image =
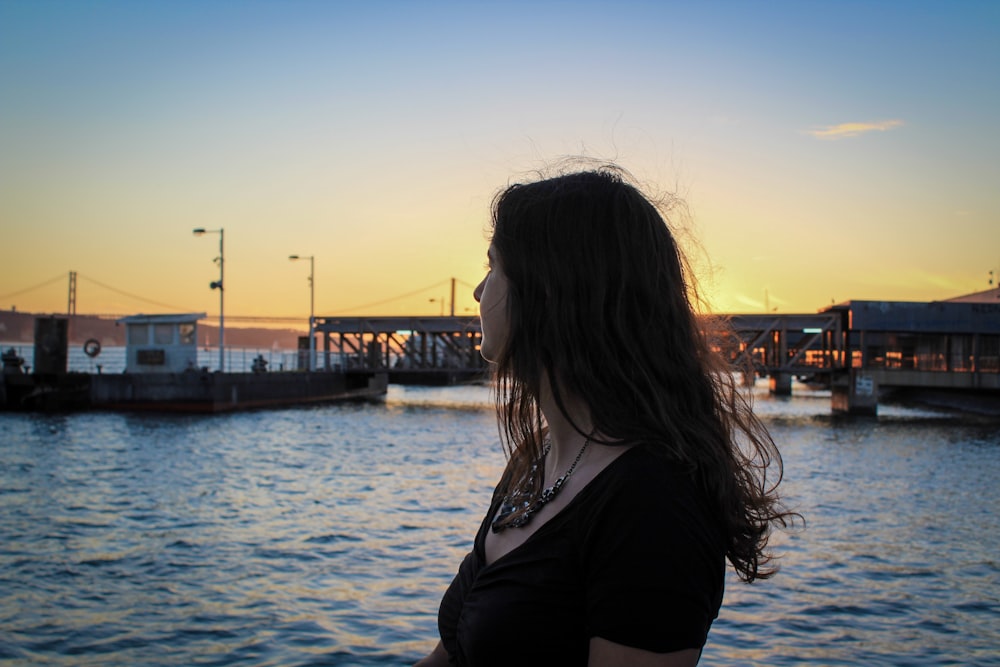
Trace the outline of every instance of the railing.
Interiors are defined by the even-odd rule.
[[[225,351],[226,359],[225,369],[229,372],[253,372],[255,360],[259,357],[267,362],[266,371],[293,371],[308,368],[308,351],[266,348],[240,347],[227,347]],[[126,361],[126,348],[122,346],[105,346],[97,357],[86,356],[81,345],[70,345],[67,351],[67,371],[72,372],[97,373],[121,373],[125,371]],[[13,348],[17,356],[21,357],[29,372],[34,366],[34,344],[14,343],[0,343],[3,352]],[[217,348],[198,348],[197,362],[198,368],[206,368],[211,371],[219,368],[219,353]],[[337,353],[331,353],[332,364],[346,364]],[[322,352],[317,352],[317,368],[322,368]]]
[[[820,313],[795,315],[734,315],[727,318],[732,333],[729,338],[735,337],[723,351],[740,367],[748,362],[759,372],[798,374],[820,372],[830,372],[844,368],[847,360],[841,317],[838,313]]]

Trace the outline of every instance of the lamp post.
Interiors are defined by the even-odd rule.
[[[310,289],[310,305],[309,328],[309,354],[308,371],[315,371],[315,347],[314,324],[314,256],[308,256],[290,255],[288,259],[292,261],[309,259],[310,265],[309,283]]]
[[[219,334],[219,353],[220,357],[219,366],[219,371],[224,373],[225,367],[224,321],[224,289],[223,285],[224,277],[224,229],[210,230],[203,228],[196,228],[192,230],[195,236],[200,236],[209,233],[218,233],[220,237],[219,244],[219,255],[214,261],[218,263],[220,272],[219,280],[210,283],[210,289],[218,289],[220,293]]]

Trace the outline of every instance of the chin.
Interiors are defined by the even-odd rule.
[[[496,363],[499,353],[488,341],[484,340],[481,344],[480,349],[480,354],[485,361],[492,363]]]

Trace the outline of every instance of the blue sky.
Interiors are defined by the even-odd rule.
[[[194,226],[226,229],[227,314],[304,314],[309,305],[303,266],[288,263],[288,254],[316,255],[316,310],[325,314],[434,312],[448,278],[475,285],[483,264],[489,201],[498,188],[568,154],[617,160],[652,191],[679,193],[688,209],[674,213],[700,269],[703,287],[719,311],[811,311],[848,298],[930,300],[987,288],[988,270],[1000,271],[1000,132],[1000,4],[988,2],[581,2],[367,2],[16,2],[0,1],[0,216],[7,248],[17,248],[0,267],[0,308],[60,311],[66,303],[66,283],[49,280],[71,270],[80,272],[79,312],[152,312],[166,305],[215,312],[213,243],[190,236]],[[468,288],[459,289],[456,312],[475,309]]]

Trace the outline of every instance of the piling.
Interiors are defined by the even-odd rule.
[[[837,414],[860,415],[876,415],[878,402],[878,383],[872,375],[861,370],[852,368],[846,375],[835,379],[832,386],[831,403],[832,411]]]

